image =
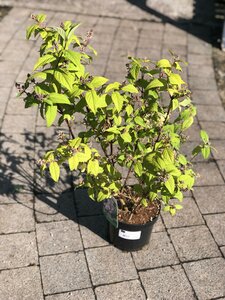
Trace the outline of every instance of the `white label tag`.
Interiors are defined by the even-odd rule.
[[[120,229],[119,230],[119,237],[124,238],[122,239],[132,240],[136,240],[140,239],[141,235],[141,231],[127,231]]]

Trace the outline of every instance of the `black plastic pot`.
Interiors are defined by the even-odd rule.
[[[114,244],[114,246],[122,250],[127,251],[133,251],[140,250],[141,248],[149,243],[150,236],[154,225],[158,218],[158,216],[156,216],[153,220],[148,222],[148,223],[142,225],[142,224],[138,225],[119,222],[118,227],[118,228],[114,227],[110,222],[109,227],[109,234],[110,242]]]

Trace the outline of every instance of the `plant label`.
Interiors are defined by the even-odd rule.
[[[119,235],[118,233],[119,237],[120,237],[124,239],[131,240],[139,240],[141,236],[141,231],[128,231],[120,229],[119,231]]]
[[[103,205],[103,212],[107,220],[116,228],[118,227],[118,206],[117,202],[115,198],[111,198],[104,200]]]

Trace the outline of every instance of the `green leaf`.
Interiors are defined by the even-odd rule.
[[[94,114],[96,114],[98,107],[99,96],[97,94],[95,90],[91,90],[87,92],[85,96],[86,101],[89,108]]]
[[[52,106],[50,105],[46,105],[45,117],[46,119],[47,127],[50,127],[53,123],[54,122],[57,115],[57,106],[53,105]]]
[[[140,116],[136,116],[134,119],[134,122],[138,125],[144,127],[146,127],[146,123],[145,122]]]
[[[66,32],[60,27],[52,26],[54,27],[49,27],[51,28],[55,31],[61,36],[63,40],[66,40]]]
[[[109,79],[105,78],[106,77],[96,76],[96,78],[95,76],[91,82],[91,85],[95,88],[97,88],[105,84]]]
[[[122,88],[123,91],[133,93],[138,93],[138,89],[133,85],[131,84],[129,84],[125,86]]]
[[[99,174],[99,164],[98,160],[94,159],[96,160],[91,160],[88,162],[87,169],[88,174],[90,174],[96,176]]]
[[[204,159],[207,159],[210,155],[210,147],[207,145],[206,145],[202,147],[201,150],[202,155]]]
[[[186,130],[187,129],[193,124],[194,120],[194,118],[192,117],[190,117],[185,120],[184,121],[182,124],[182,130]]]
[[[177,210],[179,210],[183,208],[183,206],[179,204],[176,204],[174,205]]]
[[[126,133],[121,134],[121,138],[125,141],[123,142],[130,143],[131,143],[132,139],[131,134],[130,136],[129,132],[124,132]]]
[[[93,52],[96,57],[97,55],[97,51],[90,45],[86,46]]]
[[[51,62],[56,60],[56,57],[50,54],[47,54],[39,58],[36,64],[35,65],[33,70],[35,70]]]
[[[61,70],[57,70],[54,72],[54,76],[57,81],[63,86],[71,92],[72,92],[73,87],[74,79],[73,75],[71,73],[67,73]]]
[[[165,59],[162,59],[158,61],[156,65],[157,67],[162,68],[171,68],[171,64],[170,64],[169,60]]]
[[[105,92],[107,93],[112,90],[118,90],[121,84],[119,82],[115,82],[110,84],[106,87]]]
[[[185,165],[187,164],[187,160],[185,156],[181,154],[180,153],[178,159],[180,164]]]
[[[185,82],[184,82],[179,74],[172,73],[169,77],[169,81],[172,85],[173,84],[180,86],[181,84],[185,84]]]
[[[44,22],[46,18],[46,15],[44,14],[38,14],[40,15],[36,15],[36,20],[40,23]]]
[[[180,201],[184,200],[183,199],[183,193],[179,190],[174,196],[174,198],[178,199]]]
[[[197,146],[193,149],[192,154],[194,156],[198,155],[201,151],[202,147],[203,146],[199,145]]]
[[[34,31],[39,27],[37,26],[39,25],[35,24],[31,26],[29,26],[26,30],[26,39],[28,39],[29,40]]]
[[[81,53],[70,50],[66,50],[64,53],[65,58],[71,61],[75,66],[79,66],[80,65],[80,61],[82,56]]]
[[[57,162],[51,162],[49,166],[49,169],[51,177],[55,182],[58,182],[60,174],[60,168]]]
[[[165,185],[167,189],[171,195],[174,193],[175,186],[175,182],[173,176],[170,175],[168,179],[165,183]]]
[[[147,85],[146,90],[159,87],[163,87],[164,85],[163,81],[160,79],[154,78],[156,79],[154,79]]]
[[[69,100],[66,95],[62,94],[54,93],[50,93],[48,99],[51,100],[53,104],[66,104],[71,105],[70,101]]]
[[[209,137],[206,131],[202,130],[200,132],[200,136],[202,140],[204,143],[208,143],[209,141]]]
[[[125,109],[126,109],[127,115],[130,116],[131,115],[133,111],[133,107],[129,104],[128,104]]]
[[[140,177],[142,174],[143,170],[141,162],[137,161],[134,166],[134,170],[136,174]]]
[[[179,63],[178,62],[174,62],[174,63],[176,70],[181,71],[182,71],[182,69]]]
[[[70,170],[72,171],[76,169],[77,169],[77,168],[79,164],[79,160],[77,155],[75,153],[75,155],[69,158],[68,161]]]
[[[122,109],[124,100],[123,96],[121,96],[119,92],[113,92],[112,95],[112,100],[114,104],[117,111],[120,112]]]

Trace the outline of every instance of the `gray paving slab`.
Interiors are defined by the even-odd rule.
[[[198,104],[197,106],[196,104],[198,115],[199,122],[200,121],[213,121],[211,122],[219,121],[224,122],[225,120],[225,114],[222,105],[217,105],[215,106]]]
[[[195,187],[193,192],[194,194],[195,199],[202,214],[214,213],[225,212],[225,202],[224,200],[225,188],[222,184],[221,186],[217,186],[199,187]]]
[[[93,284],[96,285],[108,284],[126,280],[137,279],[138,276],[130,253],[123,252],[111,246],[106,247],[94,248],[85,250],[86,255],[89,268]]]
[[[58,221],[60,222],[42,223],[36,225],[37,237],[38,247],[40,256],[56,254],[69,252],[83,250],[82,241],[81,243],[81,238],[78,226],[74,221]]]
[[[34,195],[31,193],[18,193],[14,192],[16,193],[11,193],[6,195],[2,194],[0,194],[0,204],[24,204],[28,207],[32,209],[33,209],[34,199]]]
[[[96,295],[98,300],[106,300],[104,299],[113,300],[117,299],[130,300],[142,300],[146,299],[146,297],[143,289],[139,281],[137,280],[132,280],[130,281],[126,281],[119,283],[101,286],[97,287],[95,290]]]
[[[204,216],[205,219],[207,224],[215,239],[218,244],[218,245],[223,246],[225,245],[225,215],[224,213],[222,214],[216,214],[208,215]]]
[[[13,117],[10,115],[5,115],[5,116],[2,127],[2,132],[5,133],[25,133],[29,127],[29,129],[30,132],[34,132],[35,124],[35,120],[33,116],[27,115],[28,116],[14,115]]]
[[[210,91],[210,92],[203,90],[192,90],[192,99],[195,104],[202,105],[217,105],[221,107],[221,101],[219,97],[219,95],[217,91]],[[198,109],[198,114],[200,114],[199,110]],[[220,120],[215,120],[215,122],[219,121]],[[207,109],[210,110],[210,107]],[[198,66],[195,67],[199,68]],[[209,121],[211,121],[210,119]]]
[[[168,212],[163,212],[162,215],[165,224],[167,228],[173,228],[187,226],[197,225],[204,224],[204,219],[203,219],[199,210],[193,198],[184,198],[181,204],[183,207],[183,209],[177,211],[176,215],[175,216],[171,216]]]
[[[152,232],[158,232],[165,231],[165,227],[163,223],[162,218],[163,217],[159,216],[156,222],[153,227]]]
[[[216,244],[208,229],[205,225],[201,225],[203,226],[199,226],[184,228],[178,228],[170,229],[169,232],[172,241],[179,257],[182,262],[186,261],[197,260],[205,258],[216,257],[220,256],[220,253]]]
[[[198,175],[199,174],[198,178],[196,179],[195,186],[203,186],[220,185],[224,185],[224,181],[219,171],[219,170],[214,162],[204,162],[202,163],[196,163],[194,167],[195,167],[195,171]]]
[[[218,140],[220,139],[224,140],[225,138],[225,123],[221,122],[211,122],[203,121],[199,123],[204,130],[206,130],[208,134],[213,146],[213,141],[214,139]]]
[[[221,247],[220,248],[220,249],[223,254],[223,255],[225,259],[225,246]]]
[[[84,246],[86,248],[98,247],[103,246],[109,245],[108,238],[108,222],[105,217],[101,215],[96,215],[98,216],[90,216],[77,218],[80,226],[80,229]]]
[[[210,90],[217,91],[217,87],[216,82],[214,78],[201,77],[201,75],[197,74],[195,76],[191,75],[189,78],[190,89],[197,90],[205,90],[209,91]]]
[[[87,288],[91,287],[91,284],[86,263],[85,257],[83,252],[77,252],[75,253],[68,253],[57,255],[40,257],[40,265],[42,277],[44,292],[45,295],[49,294],[66,292],[81,289]]]
[[[194,292],[186,276],[184,271],[181,266],[173,266],[169,267],[158,268],[151,270],[143,271],[139,273],[143,286],[147,294],[148,299],[155,300],[162,299],[166,299],[170,300],[174,299],[178,300],[183,299],[196,299]]]
[[[37,250],[35,233],[21,233],[5,235],[0,235],[0,250],[1,254],[0,259],[0,269],[9,269],[28,266],[31,265],[38,265],[38,255]]]
[[[213,258],[211,259],[201,260],[196,262],[186,263],[184,265],[185,270],[190,281],[196,293],[199,300],[217,298],[225,296],[225,260],[222,258]]]
[[[75,220],[76,218],[76,214],[74,204],[73,197],[71,193],[63,193],[61,194],[40,194],[36,195],[35,200],[35,214],[36,220],[38,223],[47,222],[57,221],[70,220],[68,219]]]
[[[158,232],[156,233],[152,233],[151,235],[149,244],[145,246],[142,250],[134,252],[132,254],[136,267],[139,270],[150,268],[154,268],[164,266],[176,264],[180,263],[179,262],[179,261],[176,254],[172,244],[166,232]]]
[[[83,289],[71,292],[58,294],[47,296],[46,295],[45,300],[95,300],[95,296],[93,290],[89,288],[87,289]]]
[[[27,300],[32,299],[39,300],[43,300],[43,297],[41,283],[40,272],[39,267],[35,266],[29,266],[31,267],[0,271],[0,285],[1,295],[2,299],[11,299],[15,300],[20,299]]]
[[[33,214],[33,210],[25,205],[21,204],[9,204],[7,205],[0,205],[0,233],[2,234],[21,232],[27,232],[34,231],[35,229],[35,223]]]
[[[223,160],[218,160],[217,163],[219,167],[219,169],[224,179],[225,179],[225,161]]]

